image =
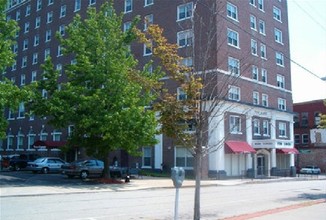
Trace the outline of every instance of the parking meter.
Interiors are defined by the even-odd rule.
[[[173,181],[173,183],[176,188],[180,188],[181,187],[185,177],[185,170],[181,167],[173,167],[175,168],[171,168],[171,177]]]

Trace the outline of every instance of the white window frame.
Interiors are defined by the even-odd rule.
[[[268,137],[270,136],[270,125],[269,127],[270,122],[267,120],[263,120],[263,136]]]
[[[266,33],[266,29],[265,22],[263,20],[259,20],[259,32],[260,34],[265,35]]]
[[[47,21],[48,25],[50,23],[52,23],[53,19],[53,11],[51,11],[47,13]]]
[[[34,131],[30,131],[27,136],[28,136],[28,150],[32,150],[33,145],[35,141],[36,134],[34,133],[32,132]]]
[[[35,29],[39,28],[40,26],[41,21],[41,17],[39,16],[35,18]]]
[[[257,47],[258,49],[258,44],[256,40],[252,39],[251,40],[251,54],[257,56],[258,54],[257,49],[258,51]]]
[[[281,22],[282,22],[282,19],[281,10],[275,6],[273,6],[273,18],[278,21]]]
[[[179,48],[187,47],[192,45],[193,43],[193,34],[192,30],[189,29],[189,30],[182,31],[177,33],[177,41]]]
[[[96,0],[89,0],[89,6],[92,5],[96,4]]]
[[[259,119],[254,119],[253,122],[253,132],[254,136],[261,136],[260,121]]]
[[[23,51],[27,50],[28,48],[28,39],[24,39],[23,44]]]
[[[152,168],[152,159],[153,161],[152,154],[152,147],[142,147],[142,153],[143,151],[142,158],[142,168]]]
[[[240,101],[241,91],[239,87],[230,85],[229,88],[228,95],[228,99],[231,100],[236,101]]]
[[[236,115],[230,115],[229,118],[229,132],[232,134],[242,134],[241,127],[241,117]]]
[[[227,39],[228,45],[229,45],[236,48],[240,48],[239,36],[238,32],[237,32],[233,30],[228,28],[227,31]]]
[[[257,31],[257,26],[256,17],[254,15],[250,15],[250,28],[253,30]]]
[[[259,96],[259,92],[255,91],[253,93],[253,105],[259,105],[259,100],[260,100]]]
[[[25,85],[26,83],[26,75],[25,74],[21,74],[20,77],[20,85]]]
[[[34,47],[39,45],[39,39],[40,41],[39,34],[36,34],[34,37]]]
[[[20,119],[25,118],[25,107],[23,102],[22,102],[19,104],[18,113],[17,119]]]
[[[302,134],[302,144],[308,144],[309,142],[309,134]]]
[[[132,12],[133,8],[133,0],[125,0],[124,3],[124,13],[127,13]]]
[[[74,11],[75,12],[80,10],[81,8],[81,0],[75,0]]]
[[[128,31],[131,27],[131,23],[132,25],[131,21],[126,21],[128,22],[124,22],[123,29],[124,32]]]
[[[239,60],[232,57],[228,57],[228,70],[231,75],[239,76],[240,74],[240,62]]]
[[[284,57],[283,53],[277,52],[276,50],[275,55],[276,63],[279,67],[280,66],[284,67]]]
[[[266,59],[267,59],[266,46],[265,44],[260,44],[260,48],[261,58]]]
[[[278,109],[284,111],[286,111],[286,100],[282,98],[278,98]]]
[[[260,10],[264,12],[264,0],[258,0],[257,3],[259,11]]]
[[[149,44],[145,43],[144,42],[143,51],[143,56],[148,56],[152,55],[152,43],[147,43]]]
[[[66,5],[62,5],[60,8],[60,18],[62,18],[66,16]]]
[[[60,24],[59,29],[60,36],[64,36],[65,34],[65,25],[61,25]]]
[[[231,18],[233,20],[238,21],[238,13],[237,6],[234,5],[228,2],[227,3],[227,17]]]
[[[183,101],[187,99],[187,95],[181,87],[178,87],[177,90],[177,100],[179,101]]]
[[[150,15],[146,15],[144,19],[144,30],[146,31],[147,30],[149,25],[153,24],[153,20],[154,18],[153,14],[148,14]]]
[[[45,42],[47,42],[51,41],[52,35],[52,30],[50,29],[51,30],[46,30],[46,33]]]
[[[190,151],[186,148],[184,147],[176,146],[175,149],[175,166],[180,166],[184,168],[185,169],[193,169],[194,165],[194,158]],[[177,162],[181,160],[183,160],[182,163],[183,164],[181,164]],[[179,160],[177,159],[180,158]]]
[[[51,50],[50,52],[50,48],[46,48],[44,51],[44,60],[46,60],[49,55],[50,57]]]
[[[249,3],[251,5],[255,7],[256,7],[256,0],[250,0]]]
[[[31,5],[27,5],[26,8],[25,17],[26,15],[26,17],[30,15],[31,11]]]
[[[144,0],[144,7],[149,6],[154,4],[154,0]]]
[[[38,53],[36,52],[37,53],[33,53],[33,57],[32,64],[34,65],[38,63]]]
[[[285,87],[285,77],[283,75],[277,74],[277,87],[280,88],[284,89]]]
[[[30,24],[31,23],[27,22],[24,24],[24,33],[28,33],[29,32]]]
[[[183,4],[178,6],[177,9],[177,21],[185,20],[186,19],[190,19],[193,15],[193,2],[188,2],[190,3]]]
[[[17,150],[22,150],[24,145],[24,133],[23,135],[22,131],[18,131],[17,136]]]
[[[252,66],[252,78],[253,80],[258,81],[259,79],[259,70],[257,66],[253,65]]]
[[[27,56],[23,56],[25,57],[22,57],[22,66],[20,67],[25,68],[27,65]]]
[[[278,127],[278,136],[284,138],[288,137],[287,136],[287,126],[285,122],[279,122]]]
[[[282,31],[276,28],[274,28],[274,32],[275,42],[282,44],[283,44],[283,36]]]
[[[268,95],[266,94],[262,94],[262,106],[267,107],[269,106],[268,99]]]
[[[32,71],[31,83],[32,82],[36,82],[37,80],[37,72],[36,71]]]

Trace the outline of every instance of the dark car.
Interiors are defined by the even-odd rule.
[[[61,167],[62,174],[66,175],[70,178],[77,176],[78,176],[83,179],[85,179],[92,176],[93,177],[101,177],[103,174],[104,166],[104,162],[100,160],[94,159],[86,159],[84,160],[78,160],[73,162],[69,164],[63,165]]]
[[[14,156],[10,158],[9,163],[9,168],[13,170],[18,171],[27,167],[28,163],[29,162],[33,161],[38,158],[38,156],[33,154],[23,154],[21,155],[14,155]]]

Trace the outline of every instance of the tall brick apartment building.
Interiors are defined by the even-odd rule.
[[[148,22],[142,22],[139,27],[145,30],[148,23],[159,24],[164,30],[164,34],[170,42],[178,44],[180,55],[184,57],[183,63],[193,67],[198,74],[205,72],[214,76],[219,93],[226,92],[222,104],[211,117],[208,126],[208,145],[217,147],[207,156],[203,169],[205,176],[238,176],[246,174],[253,176],[265,176],[291,174],[295,173],[294,160],[297,152],[294,148],[291,82],[287,5],[287,0],[245,0],[241,1],[231,0],[225,1],[203,0],[114,0],[116,11],[124,13],[123,29],[128,28],[133,18],[138,15]],[[40,66],[50,54],[56,67],[64,73],[64,65],[73,61],[62,55],[60,46],[54,37],[56,30],[65,35],[64,27],[70,23],[74,15],[78,13],[84,16],[87,7],[99,7],[104,0],[8,0],[7,18],[17,20],[21,29],[17,36],[17,43],[13,48],[18,57],[16,63],[5,72],[6,76],[20,86],[40,79],[41,71]],[[56,130],[46,125],[46,120],[25,116],[23,102],[17,113],[6,112],[10,125],[7,132],[7,138],[2,143],[1,154],[24,153],[60,153],[60,148],[49,149],[45,148],[35,149],[32,144],[37,140],[58,141],[65,141],[70,130]],[[184,147],[178,146],[170,139],[162,135],[157,135],[159,143],[151,147],[142,147],[143,154],[142,158],[132,158],[124,153],[118,155],[122,165],[133,166],[138,165],[142,168],[153,169],[170,168],[174,166],[181,166],[190,171],[193,170],[193,157]],[[141,67],[152,58],[151,50],[143,45],[132,45],[132,49]],[[181,96],[182,92],[177,86],[167,80],[171,90]]]
[[[297,166],[302,167],[310,165],[318,166],[321,168],[322,172],[326,172],[326,129],[322,129],[318,127],[320,120],[320,114],[326,114],[326,107],[324,104],[323,100],[314,100],[309,102],[294,103],[293,107],[294,109],[294,138],[295,146],[299,151],[300,153],[297,158]]]

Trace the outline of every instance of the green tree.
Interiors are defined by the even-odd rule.
[[[82,19],[78,14],[67,28],[68,37],[64,39],[58,36],[61,44],[64,49],[64,54],[68,56],[74,56],[76,62],[65,67],[66,81],[59,83],[59,75],[49,58],[43,66],[45,79],[36,84],[34,88],[37,95],[30,106],[34,113],[41,116],[49,116],[49,123],[58,128],[63,128],[73,124],[74,129],[68,144],[72,146],[80,146],[85,147],[90,155],[95,155],[105,160],[105,177],[109,177],[108,167],[109,163],[109,153],[115,150],[121,149],[126,151],[130,154],[137,154],[140,146],[149,146],[155,144],[155,135],[157,131],[157,124],[154,111],[146,108],[155,98],[150,89],[156,86],[160,74],[151,74],[145,67],[143,71],[137,70],[137,62],[130,52],[130,43],[136,39],[132,29],[125,32],[121,31],[122,23],[122,16],[115,13],[112,3],[105,3],[97,13],[95,7],[88,10],[86,19]],[[42,95],[41,90],[47,91],[47,96]],[[133,26],[137,23],[136,19]]]
[[[0,0],[0,73],[4,72],[7,67],[13,64],[15,57],[15,55],[12,50],[12,46],[15,42],[15,35],[18,30],[17,23],[13,20],[7,21],[5,11],[6,0]],[[7,120],[4,115],[6,107],[13,110],[17,110],[19,103],[26,99],[28,93],[26,90],[22,90],[7,79],[2,75],[0,77],[0,130],[0,140],[6,136],[6,131],[8,124]]]
[[[322,114],[320,115],[321,119],[320,124],[319,123],[318,128],[326,128],[326,114]],[[324,104],[326,107],[326,100],[324,100]]]

